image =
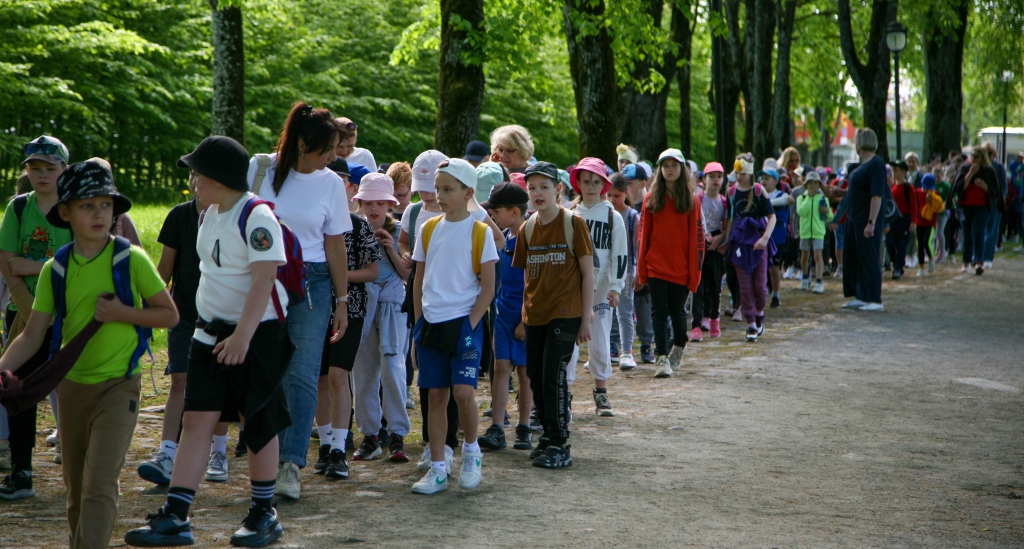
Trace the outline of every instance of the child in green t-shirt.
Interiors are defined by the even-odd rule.
[[[58,199],[46,218],[52,226],[72,230],[75,235],[64,270],[66,311],[62,322],[61,345],[66,345],[94,319],[103,324],[84,347],[80,357],[57,388],[58,400],[62,412],[58,417],[63,449],[63,476],[68,495],[69,547],[107,547],[116,518],[119,476],[137,422],[142,377],[132,370],[133,357],[139,344],[137,326],[154,328],[175,326],[178,313],[155,267],[140,248],[129,247],[129,278],[134,307],[108,295],[114,293],[114,237],[109,233],[114,217],[130,209],[131,202],[115,190],[111,173],[95,161],[70,165],[56,181]],[[47,348],[45,336],[56,308],[52,281],[56,263],[50,259],[40,270],[32,312],[24,331],[12,342],[0,360],[0,371],[11,370],[24,378],[21,368],[42,347]],[[150,307],[142,307],[143,297]]]

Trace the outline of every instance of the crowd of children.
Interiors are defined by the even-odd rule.
[[[50,394],[67,493],[70,547],[106,547],[117,516],[118,481],[139,412],[141,361],[153,328],[167,328],[169,389],[159,449],[137,468],[141,479],[168,487],[165,503],[124,537],[131,546],[178,546],[194,544],[189,511],[202,481],[228,481],[227,428],[232,421],[241,427],[235,456],[247,455],[252,497],[246,517],[230,542],[258,548],[283,536],[273,495],[299,500],[312,430],[319,441],[313,472],[333,481],[347,479],[351,459],[408,462],[409,411],[417,409],[412,383],[416,380],[423,423],[422,478],[410,487],[416,495],[447,491],[459,446],[458,486],[469,491],[481,484],[484,452],[506,450],[510,392],[516,387],[513,449],[527,451],[533,466],[552,469],[572,466],[570,434],[576,363],[585,344],[596,415],[614,417],[609,385],[616,363],[623,372],[651,363],[658,379],[679,370],[688,344],[722,336],[722,315],[744,323],[744,338],[753,343],[765,334],[765,309],[781,307],[780,281],[796,278],[800,289],[823,295],[827,276],[841,277],[847,225],[875,214],[886,245],[873,269],[900,278],[908,267],[925,276],[962,247],[964,270],[989,268],[1000,212],[1017,224],[1012,193],[1024,175],[1024,156],[1007,172],[986,147],[920,169],[916,155],[888,165],[885,186],[857,189],[868,170],[853,164],[836,173],[802,164],[795,148],[757,166],[749,152],[736,157],[730,172],[716,161],[699,168],[678,149],[667,149],[649,164],[631,146],[619,145],[616,169],[589,157],[566,169],[532,158],[534,144],[525,128],[510,125],[494,131],[491,143],[470,142],[464,159],[426,150],[413,161],[378,166],[371,152],[355,146],[359,128],[352,120],[297,102],[287,118],[275,153],[252,155],[230,137],[211,136],[179,160],[195,198],[170,210],[158,237],[163,249],[157,266],[131,241],[130,201],[117,191],[109,165],[97,158],[74,164],[61,141],[45,135],[26,145],[24,167],[32,190],[14,197],[0,226],[0,271],[11,297],[4,313],[5,352],[0,360],[0,464],[12,470],[0,486],[3,500],[33,497],[32,462],[38,402]],[[490,423],[479,437],[478,379],[490,378]],[[852,192],[882,205],[868,214],[847,202]],[[353,423],[363,437],[355,445]]]

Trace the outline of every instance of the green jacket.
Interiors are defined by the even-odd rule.
[[[797,200],[797,213],[799,217],[800,223],[799,231],[801,240],[808,239],[820,240],[825,238],[826,232],[826,224],[832,221],[832,211],[828,206],[823,194],[819,192],[812,197],[805,193],[800,196]],[[819,210],[819,206],[825,205],[828,213],[822,214]]]

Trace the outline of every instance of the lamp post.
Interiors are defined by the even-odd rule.
[[[1004,100],[1003,119],[1002,138],[1000,148],[1000,157],[999,161],[1005,165],[1007,153],[1007,126],[1008,120],[1007,116],[1008,104],[1009,86],[1015,74],[1011,71],[1003,71],[1001,80],[1004,84]]]
[[[886,33],[886,43],[888,48],[894,55],[895,95],[895,112],[897,159],[902,161],[901,130],[900,101],[899,80],[899,54],[906,47],[907,37],[907,31],[899,22],[893,21],[887,26]]]

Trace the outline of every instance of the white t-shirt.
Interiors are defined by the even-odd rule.
[[[276,155],[272,155],[273,163],[267,170],[258,196],[275,204],[274,211],[296,236],[301,246],[304,262],[325,263],[324,235],[335,236],[350,232],[352,227],[344,181],[332,171],[323,169],[310,174],[302,174],[292,169],[284,182],[280,196],[274,192],[273,181],[276,165]],[[250,188],[253,186],[257,169],[257,162],[255,156],[250,162],[247,178]]]
[[[416,222],[415,232],[419,240],[418,235],[426,221],[434,217],[445,214],[443,211],[434,212],[425,210],[425,207],[420,207]],[[410,204],[402,214],[401,227],[407,234],[411,234],[408,229],[411,225],[412,210],[414,209],[415,204]],[[486,223],[488,216],[484,209],[469,212],[471,218]]]
[[[469,315],[481,291],[480,285],[473,270],[472,251],[472,237],[473,225],[477,220],[471,216],[459,222],[449,222],[441,218],[431,236],[428,257],[422,251],[422,231],[417,230],[415,250],[413,254],[414,261],[425,262],[422,307],[424,317],[431,323],[439,323]],[[498,261],[498,254],[489,228],[481,259],[481,264]]]
[[[360,164],[367,168],[371,173],[376,172],[378,168],[373,155],[368,149],[355,147],[352,154],[345,158],[346,162],[350,164]]]
[[[279,266],[285,264],[286,259],[281,228],[271,209],[265,205],[260,205],[253,209],[246,223],[246,237],[244,241],[238,225],[243,206],[252,194],[247,192],[226,212],[220,212],[216,206],[207,208],[198,232],[197,243],[201,276],[196,299],[197,310],[201,318],[209,322],[217,319],[236,324],[240,320],[246,297],[252,283],[250,263],[258,261],[274,261]],[[261,321],[277,319],[276,311],[272,299],[268,299]],[[286,291],[279,281],[274,281],[283,309],[287,310],[288,298]]]

